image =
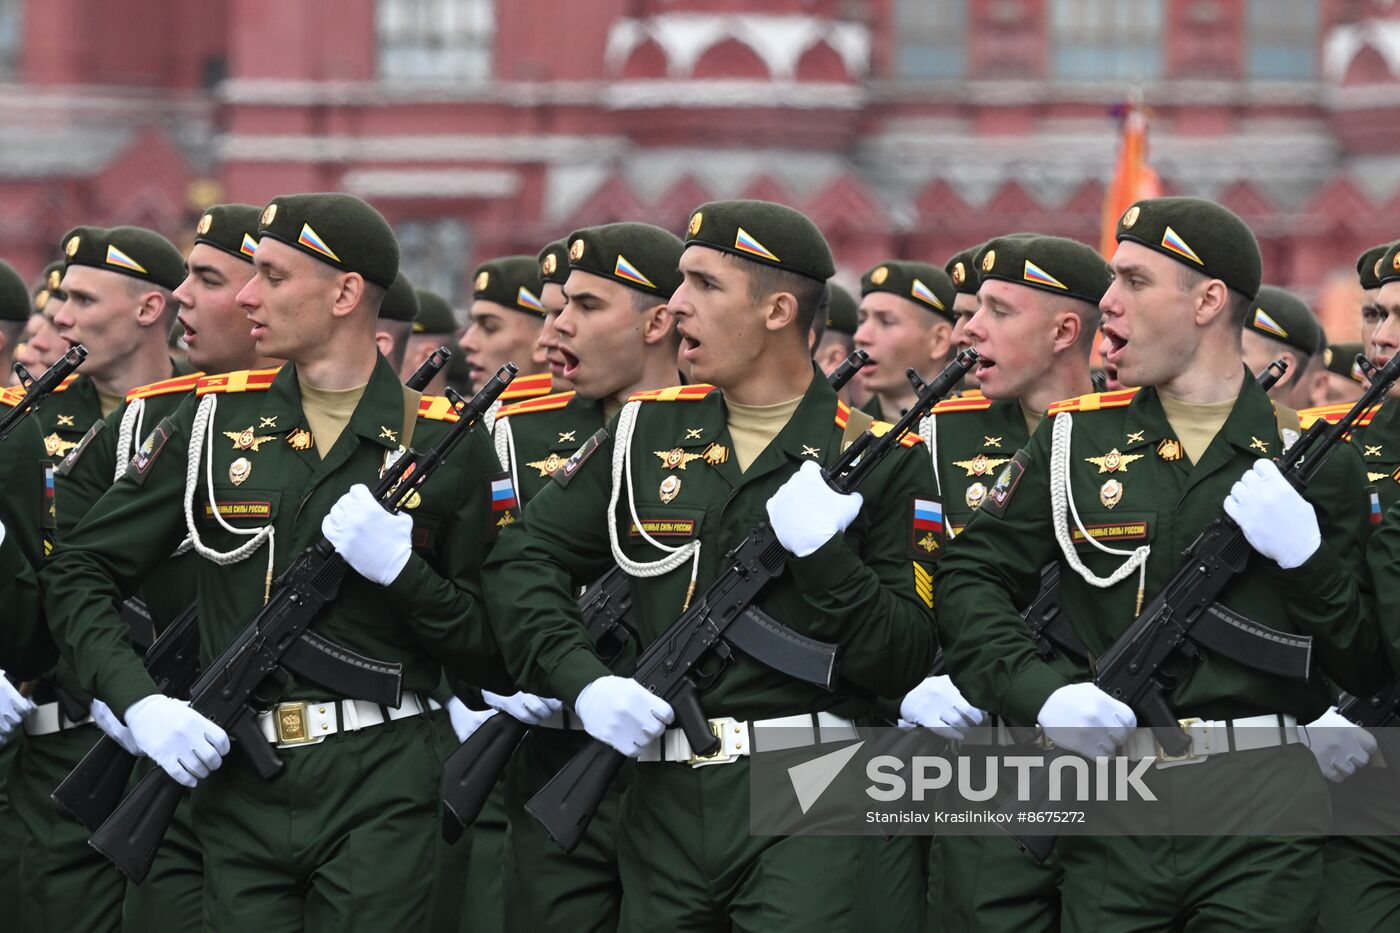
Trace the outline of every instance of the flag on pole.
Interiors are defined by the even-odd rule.
[[[1101,253],[1110,260],[1116,248],[1116,230],[1119,219],[1133,203],[1144,198],[1157,197],[1161,194],[1160,178],[1147,162],[1147,115],[1139,103],[1125,104],[1121,110],[1121,137],[1118,158],[1113,177],[1107,187],[1102,217]]]

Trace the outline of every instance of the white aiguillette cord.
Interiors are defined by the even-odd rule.
[[[250,556],[264,541],[268,542],[268,559],[265,583],[264,605],[269,598],[273,578],[275,547],[273,542],[274,530],[272,523],[255,529],[242,529],[234,527],[224,520],[219,509],[213,482],[213,455],[209,457],[206,466],[207,494],[213,516],[219,525],[237,536],[252,536],[251,540],[228,552],[220,552],[206,546],[200,537],[194,516],[193,502],[199,479],[199,464],[206,441],[212,446],[214,438],[214,416],[217,406],[217,394],[209,394],[204,397],[198,408],[192,424],[184,497],[184,509],[189,543],[200,556],[222,566],[238,563]]]
[[[692,561],[691,574],[682,612],[688,609],[695,590],[698,577],[700,542],[698,538],[677,547],[665,545],[648,534],[636,511],[632,480],[631,457],[631,442],[641,401],[630,401],[621,409],[615,435],[612,463],[612,488],[608,511],[608,528],[612,554],[615,561],[629,576],[647,578],[660,576],[680,566],[688,560]],[[621,489],[625,481],[627,491],[629,511],[633,525],[645,541],[667,555],[654,562],[645,563],[632,560],[622,551],[618,537],[616,516]]]
[[[1072,418],[1067,411],[1054,416],[1050,470],[1050,486],[1051,506],[1055,535],[1065,560],[1072,569],[1088,583],[1099,588],[1108,588],[1120,582],[1136,570],[1140,573],[1134,616],[1141,614],[1145,588],[1145,565],[1150,553],[1150,545],[1144,545],[1131,551],[1106,546],[1090,535],[1081,520],[1073,499],[1070,483],[1070,457]],[[1068,528],[1067,513],[1073,516],[1076,527],[1090,544],[1105,554],[1128,557],[1109,577],[1099,577],[1083,564],[1076,551]]]

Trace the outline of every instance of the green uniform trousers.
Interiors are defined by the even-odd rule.
[[[886,840],[883,836],[861,837],[865,850],[861,863],[861,874],[858,884],[859,903],[855,912],[853,932],[882,931],[886,933],[901,933],[923,929],[925,919],[929,836],[896,836]]]
[[[23,836],[22,827],[10,803],[8,789],[8,774],[18,746],[23,741],[22,730],[13,735],[0,750],[0,916],[12,918],[17,924],[20,913],[19,858]],[[16,933],[22,933],[22,927],[16,927]]]
[[[740,758],[732,763],[696,768],[676,763],[638,763],[634,780],[622,799],[618,852],[623,891],[620,931],[760,931],[793,930],[849,933],[855,922],[862,857],[868,850],[865,838],[845,836],[753,836],[749,830],[749,761]]]
[[[1206,814],[1224,831],[1236,833],[1259,822],[1263,812],[1286,815],[1298,833],[1285,836],[1172,836],[1162,835],[1062,837],[1056,847],[1064,869],[1062,892],[1062,928],[1068,933],[1096,931],[1148,931],[1311,933],[1316,929],[1322,896],[1324,834],[1329,820],[1329,805],[1323,779],[1310,752],[1299,744],[1287,748],[1220,755],[1200,763],[1153,772],[1146,782],[1164,801],[1163,788],[1171,793],[1171,803],[1153,813],[1156,827],[1171,827],[1187,807]],[[1227,787],[1247,788],[1254,804],[1240,808],[1238,795],[1220,794]]]
[[[458,927],[461,933],[500,933],[504,928],[504,865],[506,826],[505,792],[503,783],[498,782],[466,836],[457,844],[468,847],[466,884],[462,892],[460,923]]]
[[[1324,852],[1323,897],[1319,930],[1323,933],[1368,933],[1400,929],[1400,835],[1341,835],[1327,839]],[[1333,824],[1339,833],[1346,831],[1348,823],[1355,820],[1372,832],[1383,826],[1400,828],[1400,811],[1396,789],[1400,776],[1394,769],[1373,766],[1363,768],[1341,783],[1328,782],[1333,804]]]
[[[617,929],[621,904],[621,881],[617,861],[617,837],[621,794],[630,781],[633,765],[625,764],[575,851],[565,854],[522,807],[589,739],[583,732],[541,728],[533,730],[512,758],[505,775],[505,804],[508,821],[505,852],[505,920],[507,933],[609,933]]]
[[[24,836],[19,849],[19,887],[22,892],[20,915],[22,928],[28,933],[100,933],[120,930],[126,879],[101,855],[87,845],[89,830],[53,803],[49,795],[102,734],[96,726],[87,725],[43,736],[26,736],[20,746],[9,775],[10,798]]]
[[[127,933],[181,933],[198,928],[202,914],[203,882],[203,855],[196,839],[191,821],[191,805],[189,795],[185,795],[176,810],[174,818],[144,882],[140,886],[128,881],[122,908],[122,928]],[[133,784],[153,766],[146,758],[133,774]]]
[[[429,927],[440,853],[432,841],[440,835],[439,794],[441,763],[447,750],[435,725],[422,715],[330,737],[322,744],[279,750],[286,767],[280,775],[266,782],[236,753],[196,789],[192,799],[195,830],[205,856],[204,930],[279,933],[283,931],[418,930]]]

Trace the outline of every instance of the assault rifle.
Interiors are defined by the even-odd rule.
[[[90,832],[97,830],[116,808],[125,793],[138,758],[113,739],[103,734],[79,763],[54,790],[50,798],[85,825]],[[381,702],[386,696],[397,696],[393,683],[376,674],[365,674],[375,669],[361,665],[346,666],[343,662],[344,650],[305,630],[282,662],[282,666],[308,680],[349,696]],[[196,603],[190,605],[160,633],[144,654],[145,667],[161,694],[186,699],[199,674],[199,638]],[[437,348],[404,384],[409,388],[419,392],[441,371],[452,355],[446,346]],[[123,616],[133,607],[124,604]],[[264,759],[254,757],[255,766]]]
[[[238,741],[263,777],[275,776],[284,767],[258,727],[258,713],[252,704],[257,686],[284,666],[290,654],[306,643],[301,638],[323,608],[336,598],[349,566],[324,536],[297,556],[280,578],[270,601],[194,682],[190,694],[190,707],[222,728]],[[159,768],[147,773],[88,841],[138,885],[145,878],[185,789]],[[441,440],[423,455],[410,450],[390,465],[372,493],[385,509],[395,514],[437,469],[513,379],[517,368],[508,363],[468,402],[453,392],[448,395],[459,418]],[[401,664],[372,661],[322,642],[338,653],[344,668],[369,668],[377,682],[389,686],[373,701],[396,708],[401,702]]]
[[[719,745],[700,704],[694,668],[712,654],[726,660],[735,647],[782,672],[831,689],[836,681],[835,646],[813,641],[780,625],[747,628],[749,634],[762,634],[761,644],[738,639],[748,609],[769,581],[781,575],[792,555],[781,545],[769,523],[761,522],[726,557],[728,567],[671,627],[639,656],[634,679],[674,708],[678,722],[697,757],[714,754]],[[566,852],[574,849],[626,757],[596,739],[572,758],[524,807]],[[886,433],[863,432],[822,475],[828,484],[842,494],[853,491],[974,365],[979,357],[975,350],[965,349],[920,393],[914,405]],[[805,661],[830,657],[823,671]],[[801,658],[804,671],[778,661]],[[770,656],[756,650],[760,644],[774,648]]]
[[[1273,630],[1236,613],[1216,602],[1223,589],[1245,569],[1252,550],[1240,527],[1224,514],[1211,521],[1187,550],[1184,563],[1123,634],[1096,662],[1093,682],[1108,695],[1132,708],[1139,724],[1151,728],[1164,755],[1179,757],[1188,751],[1192,741],[1167,700],[1176,680],[1165,670],[1171,659],[1194,657],[1202,647],[1263,673],[1306,681],[1311,666],[1311,638]],[[1319,418],[1283,455],[1278,463],[1282,475],[1298,490],[1305,490],[1339,444],[1343,443],[1358,418],[1378,402],[1400,375],[1399,355],[1373,374],[1371,386],[1335,425]],[[1012,836],[1038,861],[1043,861],[1054,847],[1054,835]],[[1048,775],[1043,770],[1032,777],[1030,808],[1043,809],[1048,797]]]
[[[443,810],[442,831],[446,841],[455,842],[463,830],[476,820],[514,752],[530,731],[529,727],[508,715],[496,715],[487,719],[444,763],[441,796]],[[579,600],[579,609],[586,632],[604,663],[610,667],[636,635],[630,621],[631,595],[629,578],[619,567],[613,567],[588,589]],[[828,383],[839,392],[869,360],[867,352],[858,348],[828,376]],[[778,624],[755,607],[748,607],[751,618],[739,622],[739,628],[766,632]],[[743,638],[739,633],[731,633],[731,641]]]
[[[0,420],[0,442],[4,441],[25,416],[39,407],[86,359],[88,352],[83,345],[74,345],[57,361],[36,379],[19,363],[14,364],[14,370],[24,391],[23,397]]]

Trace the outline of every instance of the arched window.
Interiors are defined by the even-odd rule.
[[[492,74],[492,50],[495,28],[494,0],[376,0],[376,24],[380,75],[388,79],[433,81],[452,80],[479,82],[488,81]]]

